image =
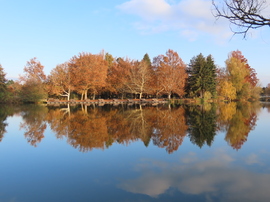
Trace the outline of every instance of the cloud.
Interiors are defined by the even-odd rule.
[[[153,21],[159,19],[167,18],[170,15],[171,11],[171,6],[164,0],[133,0],[126,2],[118,6],[119,9],[129,14],[134,14],[139,16],[143,19],[149,21]]]
[[[125,13],[134,15],[139,17],[141,20],[134,23],[135,27],[143,33],[154,33],[168,31],[177,31],[183,36],[191,40],[195,40],[201,35],[206,34],[220,38],[229,38],[232,34],[228,28],[228,22],[221,19],[217,22],[212,13],[212,5],[211,0],[183,0],[176,3],[172,1],[160,0],[130,0],[116,7]]]

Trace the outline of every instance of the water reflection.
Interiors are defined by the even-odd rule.
[[[246,103],[238,103],[220,104],[220,108],[219,125],[221,130],[226,131],[226,135],[225,139],[231,147],[237,150],[241,148],[242,146],[247,140],[248,135],[251,130],[255,129],[256,124],[257,120],[257,115],[258,111],[261,107],[256,104],[252,104],[248,102],[244,102]]]
[[[39,105],[26,105],[22,107],[21,115],[23,119],[23,123],[20,124],[20,129],[25,131],[24,135],[27,140],[28,143],[36,147],[38,143],[40,143],[44,137],[44,133],[46,129],[47,125],[46,124],[46,116],[48,112],[47,108],[44,107]]]
[[[205,145],[211,146],[218,131],[226,132],[225,139],[231,147],[237,150],[240,149],[247,140],[249,132],[255,128],[257,119],[257,114],[260,108],[260,104],[253,104],[248,102],[242,103],[233,103],[210,104],[198,106],[175,106],[161,105],[155,106],[129,105],[110,106],[98,107],[93,105],[72,107],[68,106],[65,108],[40,106],[35,105],[23,106],[20,111],[23,121],[20,125],[20,129],[24,131],[24,136],[31,146],[36,146],[41,142],[44,137],[44,133],[48,125],[54,131],[56,138],[66,139],[68,144],[82,152],[87,152],[96,149],[104,149],[108,148],[115,143],[127,145],[136,141],[142,141],[146,147],[151,142],[158,147],[165,148],[168,153],[172,153],[177,150],[184,140],[189,138],[191,142],[201,148]],[[0,111],[0,142],[3,137],[6,125],[5,121],[8,116],[13,114],[7,109],[2,107]]]
[[[216,117],[217,119],[216,110],[216,105],[211,106],[210,104],[209,104],[205,106],[195,107],[189,107],[187,111],[188,115],[188,124],[189,126],[188,131],[190,139],[190,141],[200,147],[202,147],[205,143],[209,146],[212,146],[211,145],[214,140],[214,136],[216,135],[217,128]]]
[[[180,193],[183,195],[193,196],[197,198],[193,201],[268,201],[270,197],[268,189],[270,182],[270,173],[260,173],[249,171],[245,166],[236,168],[232,165],[237,161],[222,150],[216,150],[211,153],[214,154],[206,159],[201,159],[193,153],[189,153],[188,155],[180,159],[180,161],[176,163],[170,163],[148,159],[142,160],[137,166],[137,171],[140,175],[136,178],[126,179],[121,182],[118,186],[123,189],[129,192],[134,193],[146,194],[152,197],[160,197],[163,195],[176,195],[176,193]],[[169,189],[171,193],[167,193]]]
[[[6,126],[8,125],[6,121],[6,120],[8,116],[12,116],[14,112],[14,111],[11,107],[4,105],[0,107],[0,142],[1,142],[3,138],[5,133],[6,133]]]

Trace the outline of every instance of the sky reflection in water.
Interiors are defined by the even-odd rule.
[[[230,104],[217,106],[192,107],[170,107],[165,106],[145,107],[140,106],[96,107],[62,109],[53,107],[31,106],[7,108],[3,106],[0,111],[1,120],[0,131],[0,157],[1,161],[0,184],[0,201],[177,201],[181,200],[196,201],[268,201],[270,197],[268,189],[270,185],[269,135],[270,105],[265,105],[263,109],[259,105],[253,106],[247,103],[243,105]]]

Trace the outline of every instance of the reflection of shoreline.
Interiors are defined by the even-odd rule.
[[[166,149],[167,153],[172,153],[177,150],[182,144],[185,137],[189,137],[191,142],[197,146],[202,147],[206,145],[211,146],[215,136],[220,131],[226,132],[225,139],[232,148],[239,150],[247,140],[249,132],[255,128],[256,124],[258,107],[247,102],[242,104],[231,102],[233,103],[221,103],[218,105],[213,104],[186,106],[158,105],[154,107],[147,105],[141,105],[137,104],[129,105],[119,105],[115,106],[107,105],[103,107],[81,105],[65,108],[37,106],[24,108],[21,113],[23,120],[21,124],[21,129],[25,130],[25,137],[31,145],[36,146],[42,141],[47,125],[54,131],[57,138],[65,138],[69,144],[83,152],[91,151],[93,149],[106,149],[115,143],[127,145],[135,141],[142,141],[146,147],[152,142],[155,146]]]
[[[165,162],[158,162],[148,159],[139,164],[136,169],[141,174],[138,178],[132,179],[124,180],[117,186],[120,188],[131,193],[144,194],[155,198],[159,197],[166,198],[167,192],[170,188],[176,190],[191,197],[198,196],[206,201],[268,201],[270,197],[270,193],[268,190],[270,183],[270,174],[252,172],[237,166],[237,169],[233,164],[234,160],[223,151],[214,151],[215,155],[207,160],[203,160],[199,158],[193,153],[186,156],[184,158],[180,164],[169,164]],[[248,163],[248,157],[245,162]],[[170,192],[170,195],[175,193]]]

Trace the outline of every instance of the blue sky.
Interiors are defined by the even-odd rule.
[[[247,59],[251,67],[255,69],[263,87],[270,82],[270,72],[268,55],[270,51],[270,28],[266,27],[250,32],[246,39],[239,35],[234,36],[227,21],[221,19],[216,21],[212,14],[211,0],[102,0],[94,1],[86,0],[0,0],[0,28],[0,63],[7,74],[7,78],[17,78],[19,74],[23,74],[23,69],[27,61],[35,56],[44,66],[44,70],[47,76],[56,65],[67,61],[73,56],[81,52],[99,53],[102,49],[116,57],[128,57],[132,59],[142,59],[145,53],[148,53],[151,59],[161,54],[165,54],[168,49],[176,51],[185,63],[189,63],[191,58],[201,53],[206,56],[212,54],[217,65],[221,67],[225,66],[224,62],[231,51],[240,50]],[[268,7],[265,12],[269,11]]]

